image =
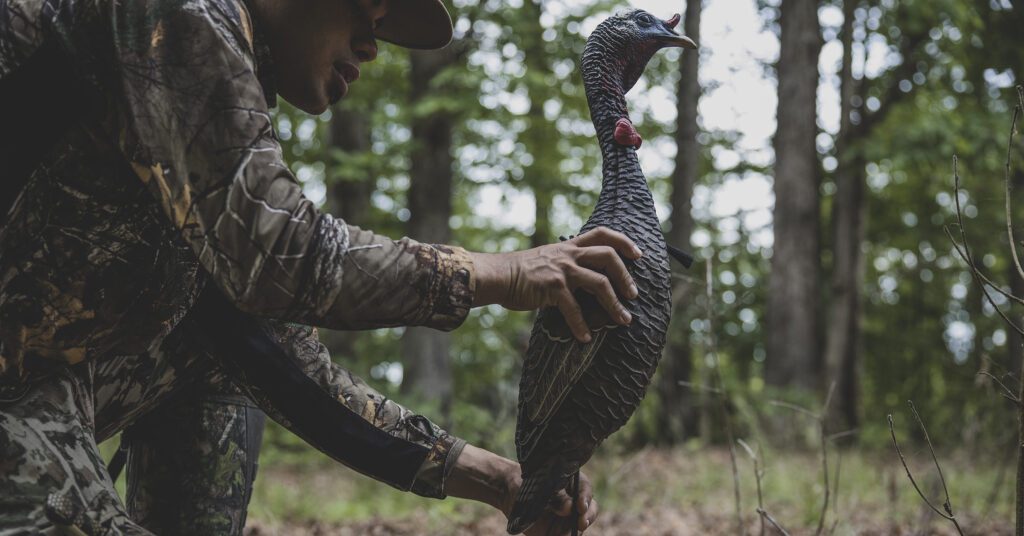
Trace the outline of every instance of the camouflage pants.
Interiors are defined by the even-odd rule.
[[[331,362],[330,356],[313,329],[272,322],[263,324],[281,351],[273,363],[302,383],[302,390],[269,391],[293,385],[273,377],[251,382],[246,374],[267,370],[250,366],[249,354],[220,362],[197,346],[207,317],[195,318],[192,312],[179,327],[146,353],[129,356],[109,356],[58,370],[57,374],[23,386],[16,392],[3,389],[0,404],[0,536],[19,534],[241,534],[263,426],[263,415],[248,402],[254,399],[271,417],[336,460],[380,481],[425,497],[444,498],[445,481],[466,443],[372,389],[359,377]],[[99,454],[96,444],[129,427],[127,507],[119,498]],[[248,398],[239,395],[224,370],[229,368]]]
[[[65,368],[59,374],[31,385],[12,399],[0,401],[0,534],[241,534],[265,416],[231,385],[209,357],[191,352],[173,335],[157,350],[139,356],[118,356]],[[135,422],[126,432],[129,448],[126,507],[118,496],[96,445]]]

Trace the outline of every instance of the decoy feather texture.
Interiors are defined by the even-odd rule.
[[[624,94],[635,84],[655,51],[667,46],[695,47],[692,41],[673,32],[679,16],[664,22],[643,11],[637,10],[611,17],[600,24],[587,41],[582,58],[583,81],[603,158],[603,181],[598,203],[580,233],[602,226],[624,233],[644,252],[640,259],[624,261],[640,293],[636,300],[622,300],[632,316],[631,324],[622,327],[610,319],[592,295],[577,293],[592,335],[591,343],[577,342],[557,308],[546,308],[539,313],[526,354],[520,386],[516,444],[524,480],[509,518],[508,532],[520,533],[536,521],[557,491],[564,488],[605,438],[626,423],[644,396],[663,350],[671,312],[671,293],[669,256],[652,197],[635,152],[641,141],[628,118]]]

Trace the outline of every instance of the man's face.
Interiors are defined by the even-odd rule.
[[[311,114],[318,114],[347,94],[350,84],[359,77],[361,63],[372,61],[378,54],[373,32],[376,22],[387,13],[388,0],[278,0],[280,7],[274,20],[268,21],[268,41],[274,56],[278,91],[283,98],[295,106]]]

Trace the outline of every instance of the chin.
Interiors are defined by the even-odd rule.
[[[301,92],[288,91],[288,88],[280,88],[279,95],[291,105],[307,113],[314,115],[322,114],[326,110],[330,104],[328,96],[323,90],[317,91],[316,90]]]
[[[300,107],[301,110],[312,115],[319,115],[323,113],[328,109],[329,103],[324,100],[323,102],[313,106],[308,106]]]

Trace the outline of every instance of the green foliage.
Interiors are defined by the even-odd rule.
[[[955,222],[952,199],[952,155],[959,155],[968,238],[993,279],[1007,283],[1011,267],[1002,222],[1002,180],[1013,85],[1024,51],[1013,39],[1024,10],[1010,2],[907,1],[858,2],[854,27],[855,45],[886,57],[854,72],[868,99],[858,105],[858,122],[866,122],[882,102],[886,115],[851,146],[866,182],[860,385],[861,442],[878,447],[887,444],[886,414],[901,410],[904,399],[913,398],[936,430],[955,430],[967,444],[1005,444],[1013,418],[993,383],[977,379],[978,370],[1015,370],[1007,349],[1008,331],[984,299],[942,230]],[[451,224],[454,243],[475,251],[510,251],[575,233],[595,202],[600,186],[600,158],[577,66],[584,41],[581,29],[618,5],[603,1],[564,5],[522,0],[515,2],[461,2],[453,8],[462,60],[434,78],[436,91],[409,107],[408,52],[385,44],[340,107],[369,113],[373,144],[367,152],[346,152],[323,145],[330,113],[312,119],[283,104],[275,113],[286,156],[314,199],[341,180],[373,180],[371,211],[363,225],[390,237],[404,234],[412,118],[443,112],[458,118],[452,135],[455,178]],[[816,429],[804,419],[766,403],[779,398],[817,410],[822,393],[768,392],[762,382],[770,244],[770,224],[750,226],[742,213],[718,216],[708,208],[712,194],[746,179],[770,174],[771,163],[743,148],[743,133],[705,129],[698,135],[702,150],[693,211],[698,264],[676,277],[690,280],[688,326],[676,326],[669,337],[690,342],[696,359],[693,383],[712,384],[708,342],[713,336],[731,402],[728,411],[739,435],[774,439],[783,444],[814,446]],[[491,450],[511,455],[520,362],[533,316],[489,307],[474,310],[451,339],[454,382],[453,432]],[[399,387],[386,376],[401,365],[400,328],[365,334],[330,334],[352,345],[343,363],[390,397]],[[657,437],[657,396],[652,392],[629,424],[608,443],[610,451],[635,449]],[[649,147],[671,146],[675,113],[642,106],[633,113]],[[656,54],[637,91],[662,90],[674,94],[678,71],[678,52]],[[826,222],[833,204],[834,144],[819,140]],[[702,410],[711,420],[711,441],[722,441],[720,409],[711,397],[701,397]],[[286,461],[297,446],[277,431],[268,433],[269,452]],[[671,190],[666,171],[647,174],[657,200],[665,205]],[[704,262],[712,262],[711,323],[706,316]],[[763,21],[771,28],[777,2],[761,3]],[[478,207],[498,196],[499,214],[482,214]],[[397,397],[413,409],[431,416],[429,404]],[[825,228],[824,272],[831,268],[830,235]],[[725,151],[740,155],[725,168],[715,156]],[[837,44],[838,32],[826,29],[826,40]],[[509,214],[518,208],[535,214]]]

